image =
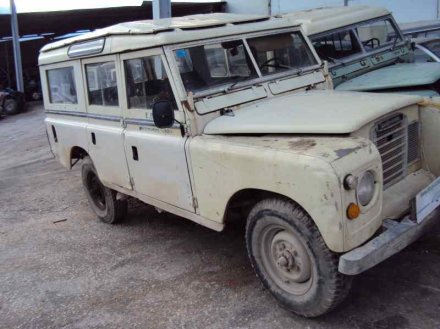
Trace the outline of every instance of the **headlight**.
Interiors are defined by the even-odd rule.
[[[370,203],[374,196],[375,192],[375,179],[374,175],[372,171],[366,171],[360,178],[358,182],[357,189],[357,196],[359,201],[362,206],[366,206]]]

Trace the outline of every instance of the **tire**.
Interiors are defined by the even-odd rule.
[[[351,278],[338,272],[338,256],[328,249],[319,231],[308,214],[299,206],[291,202],[278,199],[266,199],[255,205],[248,216],[246,230],[246,242],[249,258],[258,278],[282,306],[292,312],[307,317],[315,317],[328,312],[336,307],[347,295],[351,286]]]
[[[123,220],[127,213],[127,199],[119,200],[116,198],[117,192],[106,187],[100,181],[96,170],[90,157],[86,157],[83,162],[82,169],[82,182],[89,202],[94,212],[101,221],[108,224],[115,224]]]
[[[10,99],[5,99],[3,106],[3,110],[5,114],[9,115],[13,115],[18,113],[19,111],[19,109],[17,101],[9,98]]]

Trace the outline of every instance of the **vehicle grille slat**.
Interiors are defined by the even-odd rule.
[[[407,167],[407,138],[408,140],[407,122],[406,118],[403,114],[399,114],[376,123],[372,133],[372,139],[378,149],[381,156],[383,169],[384,189],[388,187],[404,177],[406,175]]]
[[[379,143],[380,141],[389,137],[389,136],[401,131],[406,127],[399,127],[399,128],[384,134],[380,134],[380,135],[378,134],[376,141],[377,142]]]

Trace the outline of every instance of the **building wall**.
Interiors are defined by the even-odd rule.
[[[227,0],[226,10],[230,12],[254,14],[276,14],[291,11],[308,9],[325,6],[344,6],[344,0]],[[392,11],[397,21],[402,23],[418,21],[439,19],[440,0],[348,0],[348,5],[368,5],[385,7]]]

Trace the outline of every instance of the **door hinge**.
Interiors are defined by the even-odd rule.
[[[121,126],[123,128],[127,128],[127,126],[126,122],[124,118],[121,118],[121,122],[120,120]]]
[[[133,177],[131,177],[129,178],[130,184],[133,190],[135,184],[134,181]]]
[[[193,208],[196,209],[198,208],[198,201],[196,197],[194,197],[192,198],[193,204]]]

